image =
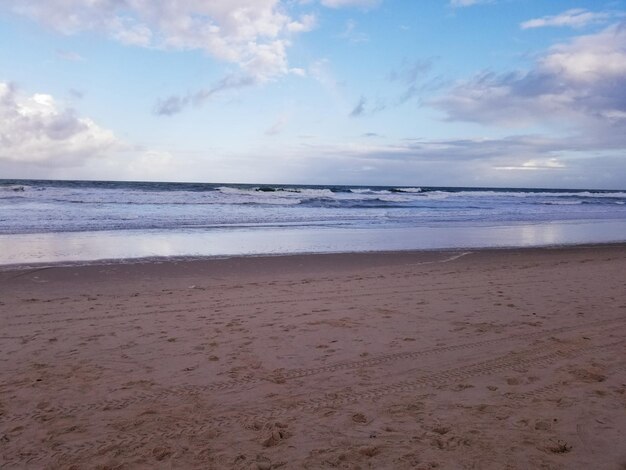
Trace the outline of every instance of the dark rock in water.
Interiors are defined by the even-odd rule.
[[[254,190],[261,192],[287,192],[298,193],[302,192],[298,189],[284,188],[278,188],[267,186],[262,186],[257,188]]]
[[[21,192],[25,191],[25,188],[22,186],[14,186],[10,189],[14,190],[12,191]]]

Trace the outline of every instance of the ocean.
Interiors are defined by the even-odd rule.
[[[626,241],[626,191],[501,188],[477,188],[278,185],[27,180],[0,180],[0,264],[171,256],[206,256],[319,252],[550,245]]]

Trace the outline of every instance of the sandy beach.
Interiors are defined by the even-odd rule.
[[[306,255],[199,260],[174,260],[3,270],[0,274],[0,467],[9,469],[34,468],[101,469],[170,468],[301,469],[340,468],[449,469],[626,469],[626,244],[544,249]]]

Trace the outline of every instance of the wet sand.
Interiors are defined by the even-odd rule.
[[[0,271],[0,468],[217,468],[335,468],[624,469],[626,462],[626,244],[575,248],[286,256],[17,269]]]

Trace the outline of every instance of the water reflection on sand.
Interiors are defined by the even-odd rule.
[[[80,232],[0,235],[0,264],[20,264],[155,257],[188,256],[219,256],[334,252],[388,251],[397,250],[504,247],[521,247],[614,242],[626,241],[626,221],[612,221],[608,220],[505,225],[464,225],[397,228],[292,228],[200,229],[176,230]]]

